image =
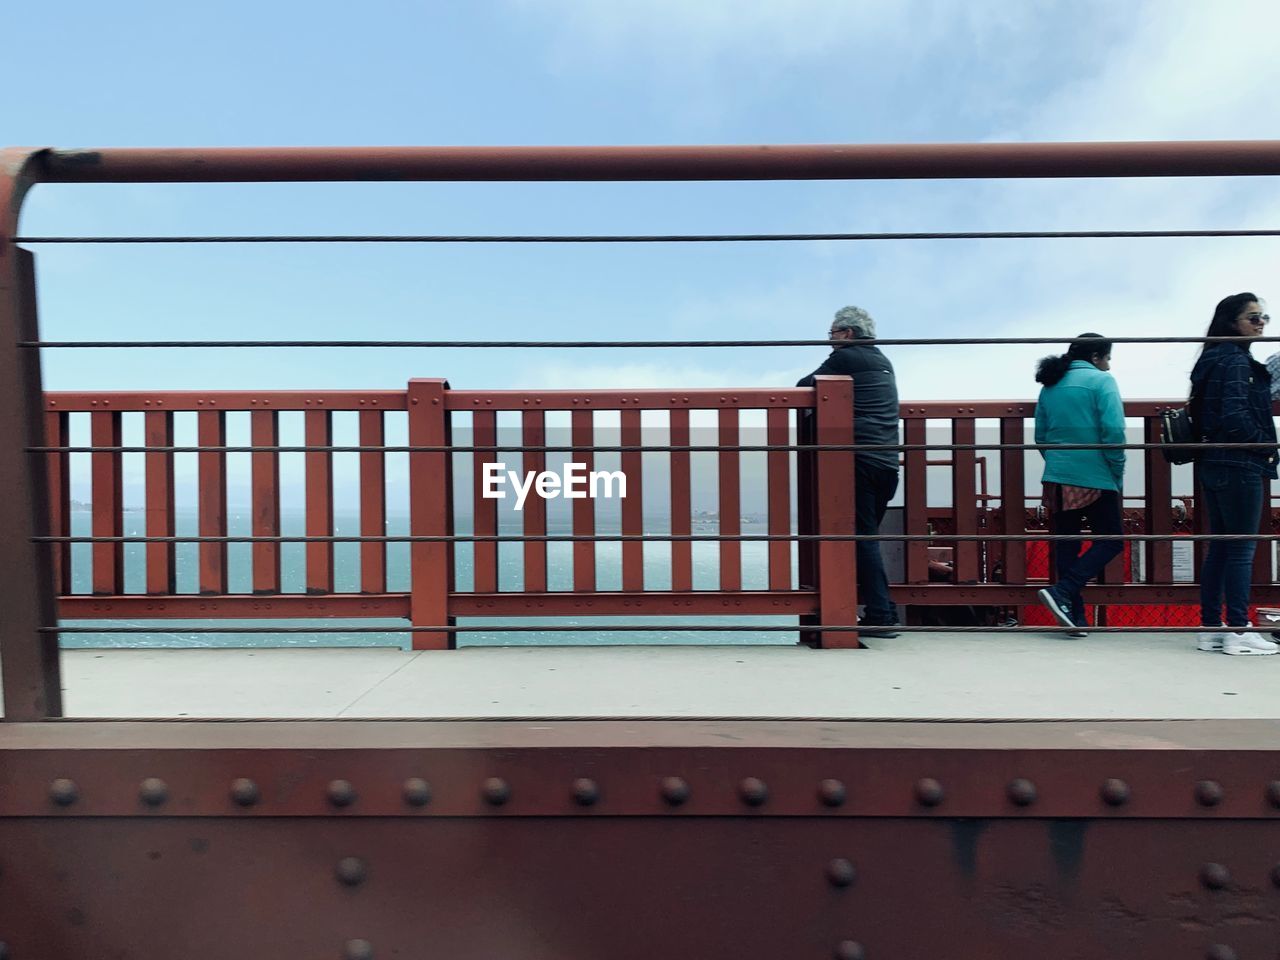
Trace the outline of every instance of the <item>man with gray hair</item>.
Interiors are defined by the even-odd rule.
[[[837,312],[828,334],[833,343],[832,353],[815,372],[801,380],[796,386],[814,386],[816,375],[850,376],[854,382],[854,431],[856,444],[882,445],[899,444],[899,402],[893,365],[873,343],[876,333],[875,322],[864,309],[848,305]],[[855,532],[859,535],[877,535],[888,505],[897,490],[899,479],[899,453],[895,450],[870,450],[855,453]],[[898,611],[890,596],[887,576],[878,541],[857,541],[857,589],[865,613],[859,624],[868,628],[860,632],[865,636],[896,637],[892,627],[899,623]]]

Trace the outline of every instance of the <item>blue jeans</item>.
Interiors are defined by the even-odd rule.
[[[899,620],[896,606],[891,599],[879,541],[856,541],[858,600],[865,605],[863,623],[870,625],[897,624]],[[855,532],[860,535],[877,535],[889,502],[897,491],[899,476],[896,469],[866,463],[860,458],[855,461],[856,467],[855,492]]]
[[[1211,541],[1201,573],[1201,624],[1213,627],[1221,626],[1224,595],[1227,609],[1227,625],[1241,629],[1248,623],[1251,571],[1257,540]],[[1205,462],[1201,466],[1201,478],[1210,534],[1253,534],[1259,531],[1264,492],[1264,479],[1253,470],[1232,465]]]
[[[1123,542],[1118,540],[1094,540],[1084,555],[1080,554],[1081,540],[1053,541],[1058,589],[1068,600],[1076,601],[1085,585],[1100,574],[1106,565],[1123,551]],[[1083,522],[1087,520],[1092,534],[1122,534],[1121,495],[1115,491],[1102,491],[1100,497],[1093,503],[1083,509],[1058,511],[1051,515],[1051,532],[1058,535],[1081,536]]]

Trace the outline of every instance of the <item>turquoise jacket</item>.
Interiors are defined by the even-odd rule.
[[[1125,450],[1054,450],[1052,445],[1070,443],[1111,443],[1122,444],[1126,441],[1123,403],[1114,378],[1108,373],[1083,360],[1075,360],[1059,383],[1041,388],[1036,408],[1035,443],[1040,446],[1045,463],[1042,481],[1123,492]]]

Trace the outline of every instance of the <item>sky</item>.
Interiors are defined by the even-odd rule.
[[[1280,6],[1247,0],[877,2],[866,0],[476,0],[466,3],[367,0],[363,5],[229,0],[216,5],[71,0],[53,7],[20,3],[6,14],[8,84],[0,99],[0,140],[30,146],[552,145],[882,143],[1280,138],[1280,62],[1254,40],[1280,35]],[[875,316],[882,337],[1201,335],[1222,295],[1275,290],[1280,239],[618,245],[37,247],[42,337],[46,339],[360,338],[411,339],[822,339],[837,308],[856,303]],[[21,222],[23,235],[326,233],[656,233],[1269,228],[1280,224],[1280,193],[1270,178],[1121,180],[520,184],[90,185],[37,187]],[[822,362],[824,346],[780,349],[684,350],[46,351],[45,389],[397,388],[413,377],[444,377],[461,389],[790,385]],[[1036,347],[890,348],[904,401],[1034,397]],[[1193,346],[1117,346],[1112,369],[1126,398],[1184,395]]]

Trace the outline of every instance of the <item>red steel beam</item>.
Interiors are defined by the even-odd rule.
[[[1280,141],[1187,141],[1169,142],[867,144],[683,146],[583,146],[224,148],[156,149],[119,148],[42,151],[34,160],[35,180],[49,183],[349,181],[587,181],[885,179],[1224,176],[1280,175]]]
[[[118,411],[199,411],[209,409],[228,411],[292,410],[406,410],[406,392],[379,390],[357,391],[320,390],[298,391],[265,391],[141,391],[47,392],[43,395],[46,409],[76,412],[103,409]]]
[[[702,409],[724,407],[763,408],[812,408],[814,395],[810,389],[768,389],[752,388],[725,390],[699,388],[674,391],[659,389],[623,390],[557,390],[535,391],[473,390],[450,390],[446,397],[447,410],[456,411],[496,410],[673,409]]]

